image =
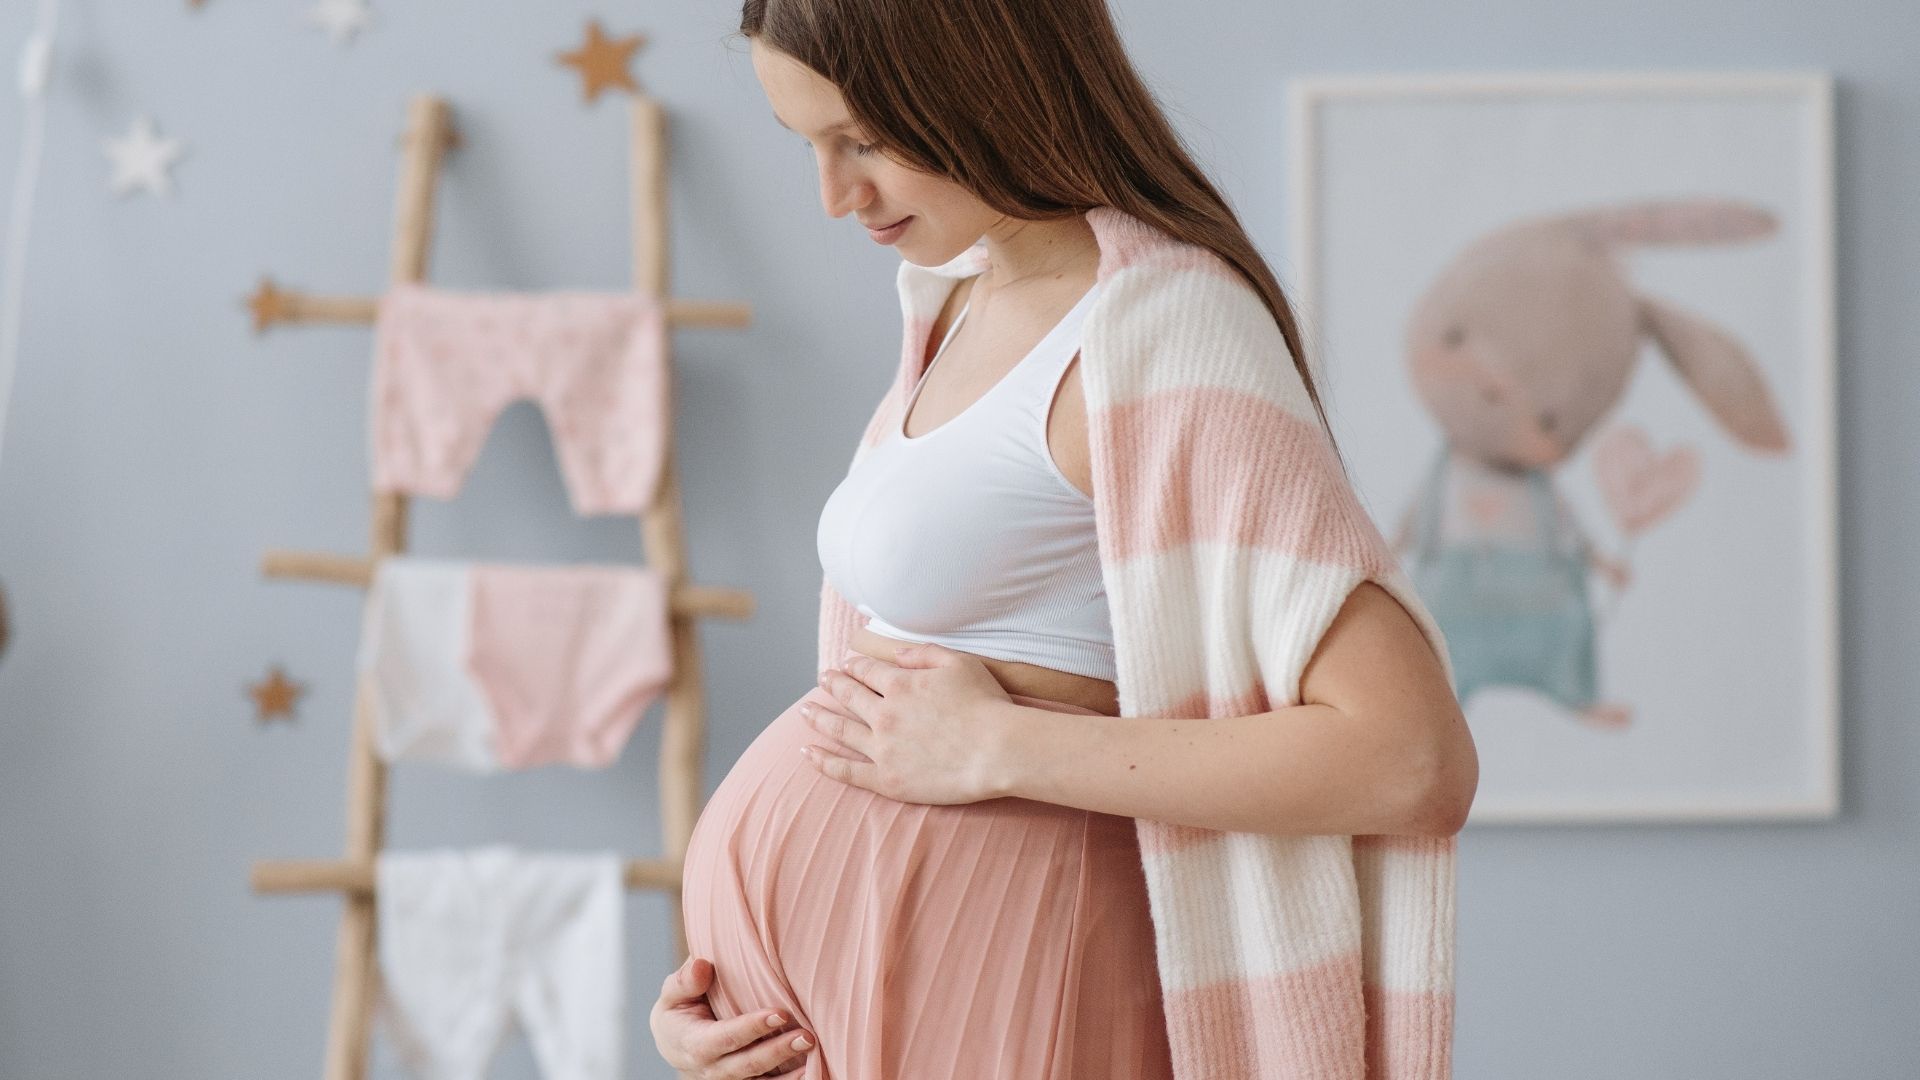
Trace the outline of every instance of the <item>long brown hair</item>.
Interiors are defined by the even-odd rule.
[[[1109,205],[1219,255],[1251,283],[1271,311],[1330,441],[1332,433],[1310,372],[1293,310],[1277,279],[1220,192],[1195,164],[1127,55],[1103,0],[744,0],[739,32],[798,60],[839,88],[849,111],[878,149],[905,165],[955,181],[1000,213],[1022,220],[1055,220]]]

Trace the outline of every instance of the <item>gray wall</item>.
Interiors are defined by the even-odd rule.
[[[550,63],[592,13],[654,36],[634,68],[672,113],[675,293],[752,302],[753,328],[678,335],[678,442],[695,579],[754,590],[758,617],[703,626],[711,720],[709,790],[753,734],[813,679],[817,515],[897,357],[896,254],[821,212],[808,147],[773,123],[742,46],[725,46],[733,4],[378,3],[376,28],[344,51],[298,23],[305,3],[68,1],[34,245],[23,356],[0,476],[0,566],[19,634],[0,675],[0,1077],[294,1077],[318,1072],[339,903],[331,897],[254,898],[246,884],[252,859],[333,855],[340,848],[357,590],[260,579],[262,549],[365,550],[365,328],[292,327],[255,339],[239,301],[261,274],[317,292],[373,293],[385,283],[399,122],[414,91],[449,94],[468,140],[446,174],[433,276],[454,287],[621,287],[629,281],[624,112],[613,98],[583,108],[575,78]],[[1918,8],[1908,0],[1813,3],[1617,0],[1609,5],[1215,0],[1205,20],[1166,0],[1123,0],[1118,13],[1138,61],[1271,258],[1285,253],[1283,79],[1302,72],[1603,68],[1829,68],[1839,77],[1840,387],[1846,814],[1825,825],[1470,829],[1461,843],[1457,1075],[1482,1079],[1894,1077],[1920,1071],[1916,691],[1912,413],[1920,406],[1920,344],[1910,318],[1920,265]],[[393,845],[483,842],[655,852],[656,711],[616,767],[597,775],[550,769],[486,782],[411,768],[391,793]],[[539,414],[525,402],[506,412],[458,501],[415,503],[416,552],[507,559],[637,559],[632,520],[570,516]],[[98,143],[143,110],[191,144],[174,201],[112,200]],[[645,1018],[670,953],[665,899],[646,892],[632,898],[632,1076],[662,1077]],[[278,661],[312,685],[295,724],[257,728],[241,688]],[[28,3],[0,4],[0,45],[9,61],[31,22]],[[10,170],[22,115],[13,94],[0,95],[0,158]],[[530,1056],[516,1039],[496,1075],[533,1076]]]

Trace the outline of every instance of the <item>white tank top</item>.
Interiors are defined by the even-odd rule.
[[[905,419],[970,306],[970,296],[915,386],[894,428],[865,453],[831,494],[818,521],[817,544],[823,569],[836,590],[867,617],[865,628],[889,637],[940,644],[959,650],[1113,681],[1114,646],[1096,538],[1093,501],[1062,475],[1047,446],[1046,419],[1050,401],[1080,343],[1080,327],[1100,288],[1098,283],[1009,372],[962,412],[915,438],[904,435]]]

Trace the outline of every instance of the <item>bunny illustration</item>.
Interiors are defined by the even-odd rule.
[[[1395,550],[1412,549],[1409,571],[1448,639],[1462,703],[1480,686],[1529,687],[1559,702],[1585,724],[1618,729],[1630,722],[1629,706],[1599,700],[1588,571],[1598,568],[1620,589],[1628,578],[1626,564],[1598,553],[1559,492],[1553,475],[1621,398],[1636,368],[1644,335],[1651,338],[1674,372],[1734,440],[1758,452],[1785,452],[1789,437],[1760,372],[1743,346],[1720,328],[1668,302],[1635,290],[1619,253],[1632,245],[1729,243],[1771,236],[1778,224],[1767,210],[1726,200],[1704,198],[1638,202],[1516,221],[1478,238],[1449,263],[1415,304],[1407,325],[1405,354],[1417,395],[1439,424],[1445,442],[1396,531]],[[1684,502],[1691,482],[1682,474],[1652,514],[1641,511],[1634,528]],[[1604,448],[1629,469],[1651,457],[1623,436]],[[1677,455],[1669,472],[1680,473],[1690,461]]]

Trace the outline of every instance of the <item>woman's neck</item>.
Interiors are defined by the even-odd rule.
[[[989,266],[978,283],[986,292],[1032,284],[1070,274],[1083,264],[1098,261],[1098,246],[1091,228],[1084,215],[1077,214],[1054,221],[1005,219],[988,230],[985,236]]]

